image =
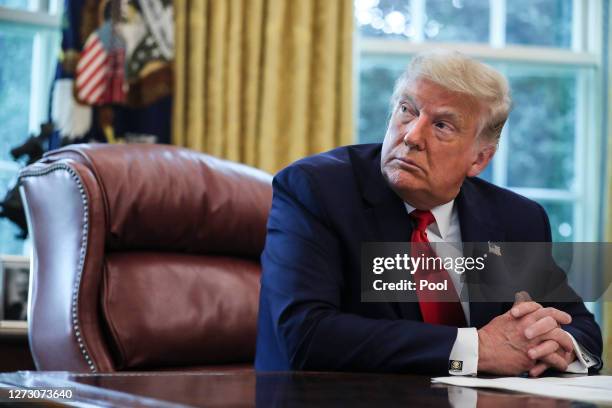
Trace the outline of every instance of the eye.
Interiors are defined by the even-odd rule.
[[[412,117],[419,116],[419,113],[417,109],[413,106],[406,103],[401,103],[399,106],[400,115],[401,114],[407,117]]]
[[[449,127],[446,123],[442,122],[436,122],[435,125],[438,129],[449,129]]]

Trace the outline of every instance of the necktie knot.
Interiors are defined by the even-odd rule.
[[[436,220],[430,210],[420,210],[416,209],[409,214],[414,219],[416,223],[416,227],[417,231],[421,232],[425,232],[426,228]]]

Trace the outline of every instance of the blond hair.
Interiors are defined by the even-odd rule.
[[[511,100],[508,82],[503,75],[491,67],[456,51],[435,50],[421,53],[414,56],[406,70],[396,82],[391,101],[394,108],[405,89],[412,82],[419,79],[427,79],[449,90],[466,94],[475,98],[486,106],[488,113],[481,128],[479,136],[487,141],[497,144],[511,108]]]

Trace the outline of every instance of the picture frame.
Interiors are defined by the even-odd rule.
[[[7,322],[5,321],[27,322],[28,297],[30,274],[30,258],[26,256],[0,255],[0,321]]]

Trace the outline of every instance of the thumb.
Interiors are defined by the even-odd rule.
[[[515,293],[515,297],[514,306],[518,304],[523,302],[527,302],[532,301],[532,300],[528,292],[524,291],[520,291],[520,292]]]
[[[542,306],[537,303],[533,301],[529,294],[525,291],[521,291],[516,293],[515,294],[515,301],[512,307],[509,312],[515,318],[520,318],[542,307]]]

